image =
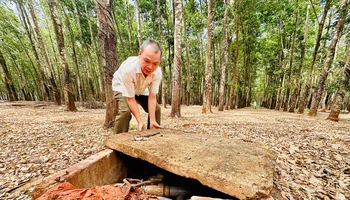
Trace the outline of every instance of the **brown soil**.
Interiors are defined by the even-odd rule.
[[[316,117],[259,108],[257,109],[249,108],[219,112],[216,107],[212,107],[213,114],[201,114],[201,106],[182,106],[181,110],[182,118],[169,118],[170,107],[162,109],[162,126],[179,130],[262,143],[268,148],[277,152],[275,186],[282,194],[282,199],[350,199],[350,114],[341,114],[339,123],[326,120],[329,113],[319,111]],[[106,130],[102,128],[105,113],[105,109],[86,109],[78,106],[78,112],[65,112],[63,106],[55,106],[46,102],[0,102],[0,199],[29,199],[27,188],[22,186],[66,168],[105,148],[102,141],[111,134],[113,130]],[[134,119],[131,121],[131,132],[137,127]],[[146,121],[146,114],[142,113],[145,121]]]

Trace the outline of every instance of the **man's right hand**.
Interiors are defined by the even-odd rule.
[[[138,131],[142,131],[145,130],[145,126],[143,122],[139,122],[138,125]]]

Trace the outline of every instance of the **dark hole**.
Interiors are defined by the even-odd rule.
[[[193,179],[182,177],[158,167],[148,162],[128,156],[124,154],[121,154],[121,159],[125,164],[128,170],[128,178],[140,179],[144,181],[148,180],[153,177],[163,177],[161,182],[165,185],[170,186],[170,188],[175,187],[188,192],[190,194],[183,196],[173,196],[167,198],[175,199],[179,199],[183,198],[188,199],[192,196],[197,196],[217,198],[227,199],[231,199],[235,200],[238,199],[228,195],[207,186],[202,185],[199,181]]]

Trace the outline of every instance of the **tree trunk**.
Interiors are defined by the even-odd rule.
[[[24,6],[22,3],[18,2],[18,14],[19,12],[21,18],[28,37],[31,45],[31,48],[35,58],[35,62],[37,67],[37,70],[35,69],[37,72],[39,84],[41,88],[40,93],[41,91],[41,94],[42,100],[47,101],[49,96],[49,92],[47,87],[45,83],[46,81],[46,77],[43,71],[43,67],[41,64],[39,57],[33,38],[33,34],[31,30],[32,28],[30,25],[28,16],[24,8]]]
[[[117,104],[113,97],[113,93],[111,85],[112,85],[112,81],[113,75],[118,65],[118,60],[116,50],[116,39],[115,32],[112,20],[111,11],[112,11],[111,4],[111,0],[95,0],[95,6],[97,11],[98,23],[98,32],[100,48],[100,54],[102,58],[102,62],[104,70],[104,83],[106,94],[106,113],[105,117],[104,128],[113,127],[115,119],[117,112]]]
[[[85,69],[87,74],[88,84],[87,83],[88,87],[87,89],[88,91],[88,97],[92,98],[94,96],[95,92],[94,86],[91,75],[91,71],[93,71],[91,65],[91,63],[90,54],[86,44],[84,41],[83,34],[81,26],[79,13],[76,5],[75,0],[72,0],[72,5],[74,9],[75,19],[76,19],[79,35],[80,41],[82,46],[83,58],[85,62]]]
[[[132,51],[132,38],[131,36],[132,26],[129,14],[128,4],[127,0],[124,0],[124,3],[126,11],[126,15],[128,27],[128,31],[129,45],[129,52],[131,55]]]
[[[162,107],[165,108],[166,108],[166,86],[165,88],[166,81],[165,76],[164,76],[166,68],[165,67],[165,62],[162,62],[160,63],[163,74],[163,76],[161,86],[161,97]],[[157,0],[157,7],[158,25],[159,43],[163,43],[163,36],[161,27],[162,23],[162,19],[161,10],[160,6],[161,6],[160,0]]]
[[[285,82],[284,64],[284,63],[283,59],[282,61],[281,62],[282,74],[280,76],[280,81],[279,81],[281,84],[279,88],[277,93],[277,97],[275,109],[278,110],[282,109],[281,108],[281,105],[283,101],[283,92],[284,94],[283,90]],[[284,58],[280,58],[282,59]]]
[[[187,65],[186,73],[187,71],[186,78],[186,90],[185,94],[186,100],[186,105],[189,106],[191,101],[190,99],[191,97],[190,93],[191,91],[191,74],[190,57],[189,48],[188,39],[186,23],[186,16],[184,12],[183,22],[184,38],[186,53],[186,67]]]
[[[232,70],[231,55],[231,45],[232,41],[231,37],[228,37],[228,48],[227,66],[228,82],[231,83],[232,81],[232,75],[233,77],[231,70]],[[226,94],[225,105],[224,109],[227,110],[229,109],[229,107],[231,96],[231,85],[228,85],[226,88]]]
[[[316,116],[319,103],[321,99],[324,88],[325,82],[327,78],[328,74],[328,72],[332,64],[337,44],[341,36],[342,31],[344,26],[347,13],[347,10],[348,0],[341,0],[340,3],[339,14],[340,12],[339,17],[336,27],[336,32],[331,41],[331,43],[328,49],[327,57],[326,58],[323,65],[322,70],[319,76],[319,80],[314,92],[315,96],[314,96],[312,101],[310,110],[308,114],[310,116]]]
[[[69,31],[71,46],[72,44],[72,55],[74,66],[75,74],[77,83],[77,87],[79,99],[79,101],[83,102],[83,90],[82,83],[81,79],[79,65],[76,50],[76,46],[74,40],[75,42],[73,31],[71,27],[70,21],[67,13],[64,11],[65,12],[66,22]]]
[[[45,66],[43,67],[45,71],[48,78],[49,83],[52,88],[49,88],[52,90],[55,103],[58,105],[61,105],[61,96],[60,91],[59,91],[57,86],[56,81],[52,73],[51,68],[52,67],[50,62],[49,59],[46,48],[44,44],[39,26],[32,2],[31,0],[27,2],[29,3],[28,4],[29,9],[34,25],[34,30],[36,34],[37,40],[41,54],[43,57],[44,62]]]
[[[348,43],[347,47],[347,51],[346,60],[344,67],[344,71],[343,72],[341,81],[337,92],[335,98],[335,100],[331,107],[331,111],[327,119],[329,119],[333,121],[339,121],[339,115],[342,105],[344,101],[347,90],[350,80],[350,46]]]
[[[309,98],[312,81],[313,71],[317,55],[320,44],[320,42],[322,35],[324,25],[328,11],[330,7],[331,3],[332,0],[327,0],[323,13],[323,15],[321,21],[320,21],[317,35],[315,43],[314,50],[312,56],[312,62],[309,68],[304,90],[303,94],[301,95],[298,111],[299,114],[303,114],[305,109],[305,107]]]
[[[228,22],[228,11],[230,3],[230,0],[225,0],[224,22],[224,33],[222,49],[221,54],[221,76],[220,80],[219,99],[218,111],[222,111],[224,110],[225,96],[224,91],[225,93],[226,75],[226,70],[228,59],[227,61],[228,55],[228,39],[229,35]]]
[[[310,5],[308,5],[306,15],[304,33],[304,38],[301,45],[301,55],[300,62],[297,75],[294,89],[289,107],[289,112],[295,113],[294,112],[296,105],[297,97],[299,96],[301,75],[302,75],[302,70],[305,54],[306,45],[308,36],[308,29],[309,17],[309,13]]]
[[[28,3],[29,10],[34,24],[34,30],[36,34],[37,40],[39,46],[40,52],[43,57],[44,63],[45,64],[44,68],[46,75],[48,78],[49,83],[51,87],[50,89],[53,93],[54,100],[57,105],[61,105],[61,95],[59,90],[58,89],[55,78],[54,77],[51,70],[51,64],[49,60],[49,56],[47,54],[46,48],[43,41],[40,30],[37,18],[35,13],[34,8],[32,4],[32,1],[30,0]]]
[[[168,78],[167,84],[169,87],[167,90],[169,94],[172,94],[172,82],[171,78],[172,74],[172,69],[173,57],[172,50],[174,50],[172,42],[171,43],[172,39],[171,34],[172,34],[171,25],[174,25],[170,23],[170,16],[172,16],[173,15],[169,14],[168,8],[169,7],[165,6],[165,13],[167,13],[166,22],[167,38],[166,38],[168,50],[167,63],[169,77]],[[170,102],[172,101],[170,100],[169,100]],[[165,69],[164,72],[165,74]]]
[[[142,44],[141,23],[140,15],[139,0],[135,0],[135,9],[136,13],[137,27],[137,35],[139,46],[143,45]]]
[[[175,12],[174,37],[174,66],[172,82],[172,97],[171,110],[170,117],[181,117],[181,75],[182,71],[181,54],[181,37],[182,15],[182,0],[175,0],[174,5],[175,3],[175,8],[174,6]]]
[[[88,20],[87,18],[89,28],[91,43],[93,46],[93,47],[97,61],[96,60],[97,64],[96,69],[98,76],[98,82],[100,93],[100,101],[105,101],[105,93],[103,81],[103,74],[102,61],[100,56],[98,47],[97,42],[97,40],[95,36],[92,27],[90,19],[89,21],[90,15],[88,15]],[[89,14],[86,2],[84,4],[85,9],[85,13]]]
[[[289,69],[288,81],[286,93],[286,97],[284,105],[283,111],[287,111],[288,109],[289,101],[290,97],[290,93],[292,84],[291,85],[292,79],[293,73],[292,73],[294,57],[295,46],[295,42],[297,33],[298,22],[299,14],[298,5],[297,7],[295,22],[293,37],[292,41],[291,52],[290,58]],[[298,2],[296,3],[298,4]]]
[[[118,34],[117,40],[116,40],[118,44],[118,38],[119,36],[119,42],[120,44],[124,44],[123,38],[121,32],[119,25],[118,20],[114,20],[114,21],[116,28],[117,36]],[[127,55],[132,53],[130,52],[127,54],[125,50],[127,48],[122,48],[122,51],[124,58],[123,60],[125,60],[125,57],[129,57]],[[117,19],[116,14],[115,16],[115,12],[112,12],[113,18],[116,19]]]
[[[28,90],[30,94],[26,96],[28,100],[33,101],[38,101],[42,100],[42,92],[46,91],[38,89],[41,87],[45,90],[45,87],[40,85],[39,75],[35,65],[31,57],[29,50],[27,46],[27,43],[23,43],[22,37],[20,36],[18,32],[15,32],[16,37],[20,43],[22,48],[25,52],[25,54],[28,58],[30,60],[31,66],[32,67],[29,71],[30,76],[31,76],[34,83],[31,84],[29,80],[27,79],[29,78],[20,72],[26,71],[26,65],[21,65],[22,69],[19,69],[18,74],[19,72],[20,76],[26,81],[20,81],[24,83],[18,83],[26,85],[26,87],[21,87],[23,91],[24,90]],[[13,62],[17,63],[17,60]]]
[[[62,29],[62,25],[61,14],[58,12],[57,7],[57,0],[49,0],[48,3],[55,33],[56,37],[57,45],[59,51],[61,63],[62,65],[64,77],[64,96],[66,108],[67,111],[75,111],[77,110],[75,106],[74,99],[74,95],[72,89],[71,82],[70,73],[66,57],[66,53],[64,41],[64,37]]]
[[[235,30],[236,34],[235,43],[235,48],[233,72],[232,89],[232,98],[231,102],[230,109],[235,109],[236,107],[237,95],[238,77],[238,66],[239,48],[239,31],[240,19],[239,8],[240,4],[240,0],[235,0]]]
[[[248,97],[248,93],[249,77],[249,67],[250,52],[249,48],[250,48],[247,40],[248,34],[246,30],[244,29],[243,24],[241,24],[242,38],[242,43],[244,44],[243,53],[243,77],[241,90],[239,92],[239,97],[238,95],[239,102],[237,105],[238,108],[242,108],[246,106]]]
[[[198,81],[199,87],[198,85],[197,95],[198,103],[200,106],[203,102],[203,93],[204,77],[202,72],[203,70],[201,69],[205,68],[203,61],[204,55],[204,49],[203,40],[200,33],[198,31],[197,37],[200,45],[199,48],[199,55],[197,58],[198,67],[197,68],[197,74],[201,75],[197,78],[199,79]]]
[[[213,22],[214,12],[213,8],[214,4],[214,0],[208,0],[208,20],[207,41],[208,39],[207,48],[206,66],[205,71],[205,79],[204,83],[203,98],[202,113],[208,113],[208,112],[212,113],[211,109],[212,101],[212,96],[213,88],[212,84],[213,80],[213,49],[212,45],[213,41],[213,32],[214,26]]]
[[[24,69],[22,65],[20,67],[19,64],[18,65],[17,60],[13,54],[12,51],[8,50],[7,53],[10,57],[12,62],[12,68],[16,69],[11,71],[14,75],[15,73],[20,75],[18,76],[14,79],[10,76],[11,79],[9,81],[13,82],[12,83],[12,90],[15,91],[16,91],[16,95],[18,100],[23,98],[24,96],[24,100],[32,100],[32,98],[28,96],[28,93],[29,87],[25,87],[25,86],[30,84],[26,83],[26,79],[21,72],[22,71],[24,71]],[[14,86],[15,83],[17,83],[17,92]],[[20,91],[21,91],[23,96],[21,97]],[[5,47],[4,50],[6,50]],[[8,72],[9,74],[11,73],[9,72]]]
[[[17,101],[18,99],[17,93],[16,93],[12,78],[9,71],[7,67],[6,61],[0,48],[0,64],[2,68],[3,72],[3,82],[8,93],[8,97],[10,101]]]

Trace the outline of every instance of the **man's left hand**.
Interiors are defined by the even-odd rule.
[[[150,125],[150,129],[152,129],[163,128],[156,122],[151,122]]]

